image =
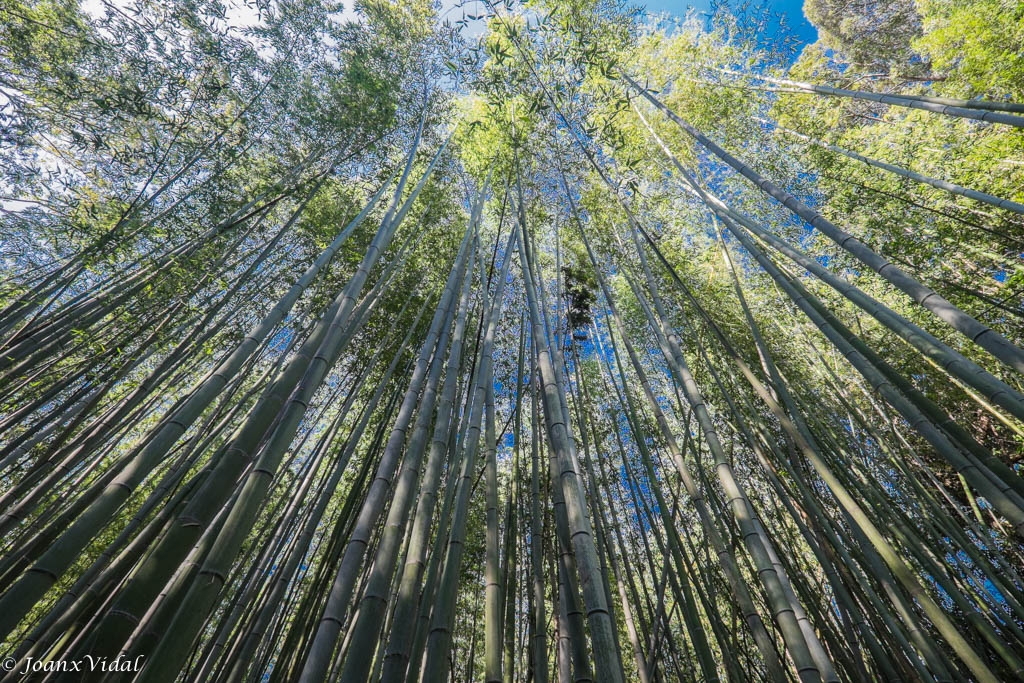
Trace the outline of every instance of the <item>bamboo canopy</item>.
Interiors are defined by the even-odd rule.
[[[1024,67],[1019,12],[1000,0],[898,0],[890,8],[807,0],[818,38],[799,39],[766,8],[724,3],[706,15],[658,16],[613,0],[465,1],[388,0],[228,3],[7,0],[0,15],[0,681],[263,681],[425,683],[1003,681],[1024,679]]]

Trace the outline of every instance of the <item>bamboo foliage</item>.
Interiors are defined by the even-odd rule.
[[[859,73],[858,66],[779,56],[741,12],[717,11],[706,24],[642,25],[616,2],[486,3],[460,21],[419,0],[360,3],[357,22],[339,18],[330,3],[269,4],[246,32],[218,10],[175,1],[85,12],[72,3],[17,2],[0,9],[0,108],[11,125],[1,144],[0,270],[0,627],[6,680],[79,680],[131,680],[558,683],[637,681],[992,681],[1024,678],[1024,483],[1019,474],[1024,426],[1024,315],[1020,307],[1019,87],[1012,65],[990,62],[984,91],[965,90],[988,43],[969,33],[961,60],[935,57],[950,39],[935,2],[917,3],[922,31],[913,45],[950,71],[929,80]],[[995,12],[985,30],[1005,37],[1006,14]],[[834,132],[815,129],[840,101]],[[1007,178],[986,178],[976,170],[1000,167]]]

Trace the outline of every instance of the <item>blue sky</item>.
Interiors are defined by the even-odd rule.
[[[815,29],[805,18],[802,9],[804,0],[767,0],[767,4],[773,11],[786,17],[789,32],[805,43],[810,43],[815,41],[817,37]],[[711,0],[632,0],[638,5],[646,7],[649,13],[666,12],[678,16],[685,16],[690,7],[700,12],[706,12],[710,10]]]
[[[816,31],[807,21],[802,13],[803,0],[764,0],[774,11],[786,16],[789,32],[800,39],[804,44],[816,41]],[[712,0],[632,0],[632,4],[645,7],[649,13],[665,12],[680,17],[685,16],[691,7],[699,12],[709,12]],[[246,0],[223,0],[227,6],[227,23],[234,28],[243,28],[256,24],[259,20],[252,4]],[[475,14],[483,14],[482,2],[473,3],[466,0],[442,0],[442,16],[453,11],[456,15],[463,11],[468,11]],[[103,0],[81,0],[81,8],[91,16],[101,16],[104,12]],[[343,0],[344,10],[339,16],[343,19],[355,18],[355,0]],[[125,7],[130,4],[130,0],[110,0],[115,7]]]
[[[751,4],[765,3],[773,13],[786,16],[787,33],[798,39],[800,45],[812,43],[817,39],[816,31],[803,15],[803,0],[751,0]],[[709,13],[712,0],[628,0],[630,5],[645,8],[649,14],[664,13],[683,18],[691,8],[700,13]],[[481,0],[441,0],[440,16],[455,21],[467,15],[483,15],[487,13],[485,3]],[[478,37],[485,29],[485,22],[482,20],[470,21],[464,30],[468,37]],[[354,0],[343,0],[347,10],[341,15],[347,18],[354,17]],[[777,20],[762,37],[767,41],[776,40]],[[736,5],[740,4],[740,0],[732,0],[731,4]],[[246,0],[224,0],[228,2],[243,2]],[[100,2],[100,0],[84,0],[88,2]]]

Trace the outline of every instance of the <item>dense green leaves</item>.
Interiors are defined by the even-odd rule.
[[[797,57],[764,33],[765,13],[745,6],[643,26],[637,10],[615,0],[477,2],[441,7],[419,0],[259,2],[249,8],[186,1],[89,4],[6,0],[0,7],[0,600],[3,652],[17,663],[142,655],[141,680],[405,681],[730,680],[1014,680],[1024,675],[1024,482],[1024,384],[1017,362],[1023,341],[1024,133],[1004,116],[1021,115],[1020,9],[1006,1],[807,2],[820,37]]]

